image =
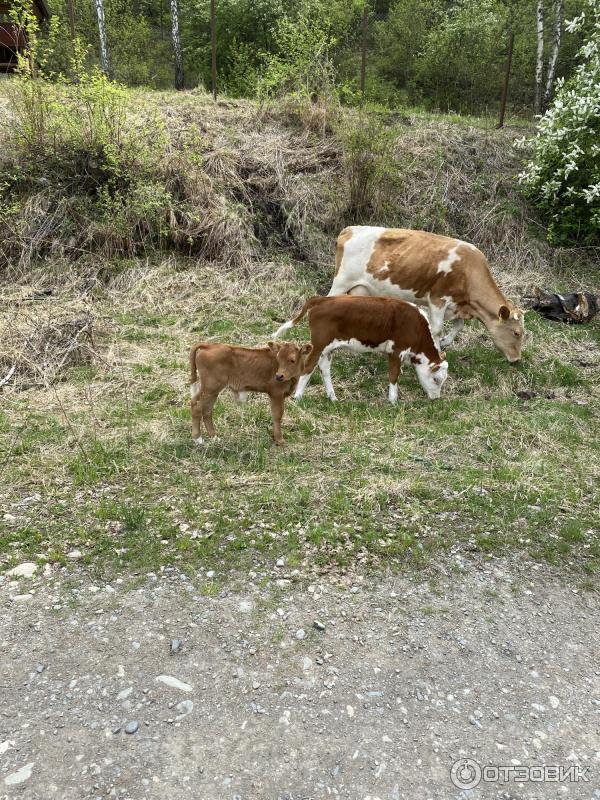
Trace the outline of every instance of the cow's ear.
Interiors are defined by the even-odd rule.
[[[300,352],[302,356],[308,356],[313,350],[313,345],[310,343],[306,344],[304,344],[301,348]]]
[[[508,320],[510,317],[510,310],[507,305],[502,305],[499,310],[498,315],[499,319],[500,319],[504,321]]]
[[[446,360],[446,352],[444,351],[440,353],[440,361],[442,362]]]
[[[275,354],[277,354],[281,346],[281,343],[271,341],[267,343],[267,345],[271,351]]]
[[[430,371],[434,373],[438,371],[439,370],[441,365],[439,364],[434,364],[430,366]]]

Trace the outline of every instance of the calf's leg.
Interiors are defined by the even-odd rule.
[[[388,398],[390,403],[394,405],[397,401],[398,395],[397,383],[400,372],[400,359],[398,353],[394,353],[389,356],[388,360],[389,368],[389,389]]]
[[[212,415],[213,408],[219,393],[219,391],[217,391],[210,393],[202,391],[200,395],[200,401],[202,417],[208,437],[212,438],[216,436],[216,430],[214,426]]]
[[[283,438],[281,430],[281,423],[284,407],[284,399],[282,395],[271,395],[270,399],[271,403],[271,410],[273,422],[273,437],[276,444],[279,445],[283,444]]]
[[[329,400],[333,402],[337,400],[331,379],[331,354],[327,354],[324,352],[319,359],[318,364]]]
[[[313,349],[305,363],[305,373],[299,379],[294,395],[294,400],[300,400],[304,393],[305,389],[309,382],[324,347],[317,347],[313,341]]]
[[[201,409],[200,400],[198,395],[193,395],[191,401],[192,429],[192,438],[196,444],[201,445],[203,441],[201,434]]]

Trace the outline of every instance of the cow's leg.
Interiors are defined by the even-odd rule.
[[[440,343],[440,347],[444,349],[453,343],[456,336],[461,330],[464,326],[465,319],[459,318],[453,321],[452,327],[448,334],[441,339]]]
[[[331,353],[324,352],[320,358],[318,364],[329,400],[333,402],[337,400],[331,379]]]
[[[279,395],[271,395],[270,399],[271,403],[271,410],[273,422],[273,437],[276,444],[279,445],[283,444],[283,438],[281,430],[281,423],[284,407],[284,400],[283,396],[278,394]]]
[[[390,403],[394,405],[397,401],[398,395],[397,383],[401,367],[399,353],[394,353],[389,355],[388,361],[389,367],[389,391],[388,398]]]
[[[440,335],[442,330],[446,308],[446,304],[437,305],[430,300],[428,304],[430,326],[432,335],[437,346],[440,347]]]

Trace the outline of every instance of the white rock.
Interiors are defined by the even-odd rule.
[[[156,681],[161,682],[170,687],[178,689],[185,692],[193,692],[193,688],[190,684],[185,683],[174,677],[169,675],[160,675],[156,677]]]
[[[0,742],[0,755],[4,754],[11,747],[15,744],[14,740],[7,740],[3,742]]]
[[[305,637],[305,632],[303,628],[297,630],[295,635],[297,640],[303,640]]]
[[[184,700],[177,704],[175,708],[180,713],[175,717],[178,721],[182,719],[188,715],[193,711],[194,705],[193,701],[189,700]]]
[[[77,549],[74,549],[67,553],[67,558],[68,558],[72,560],[80,560],[83,556],[81,551]]]
[[[208,572],[207,570],[206,577],[209,579],[211,579],[215,577],[215,571],[213,570],[209,570]]]
[[[307,656],[305,656],[303,660],[303,671],[308,671],[312,668],[313,664],[313,663],[312,659]]]
[[[555,696],[549,696],[549,701],[552,708],[554,709],[558,708],[560,704],[560,700]]]
[[[117,694],[117,700],[122,701],[127,699],[131,694],[133,690],[132,686],[124,689]]]
[[[17,577],[23,577],[30,578],[34,575],[37,570],[37,565],[33,562],[25,562],[13,568],[8,571],[7,574],[8,576]]]
[[[347,705],[346,707],[346,711],[349,718],[353,718],[354,716],[354,709],[351,705]]]
[[[29,593],[26,594],[18,595],[12,597],[13,602],[21,602],[29,600],[33,597],[33,595]]]
[[[31,777],[33,767],[35,762],[29,762],[18,770],[8,775],[4,780],[5,785],[9,786],[21,784]]]
[[[239,611],[243,613],[247,613],[251,611],[253,606],[251,601],[247,600],[242,600],[239,604]]]

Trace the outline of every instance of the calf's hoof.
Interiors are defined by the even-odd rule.
[[[198,436],[198,437],[193,439],[193,441],[196,446],[200,446],[204,444],[204,441],[202,436]]]

